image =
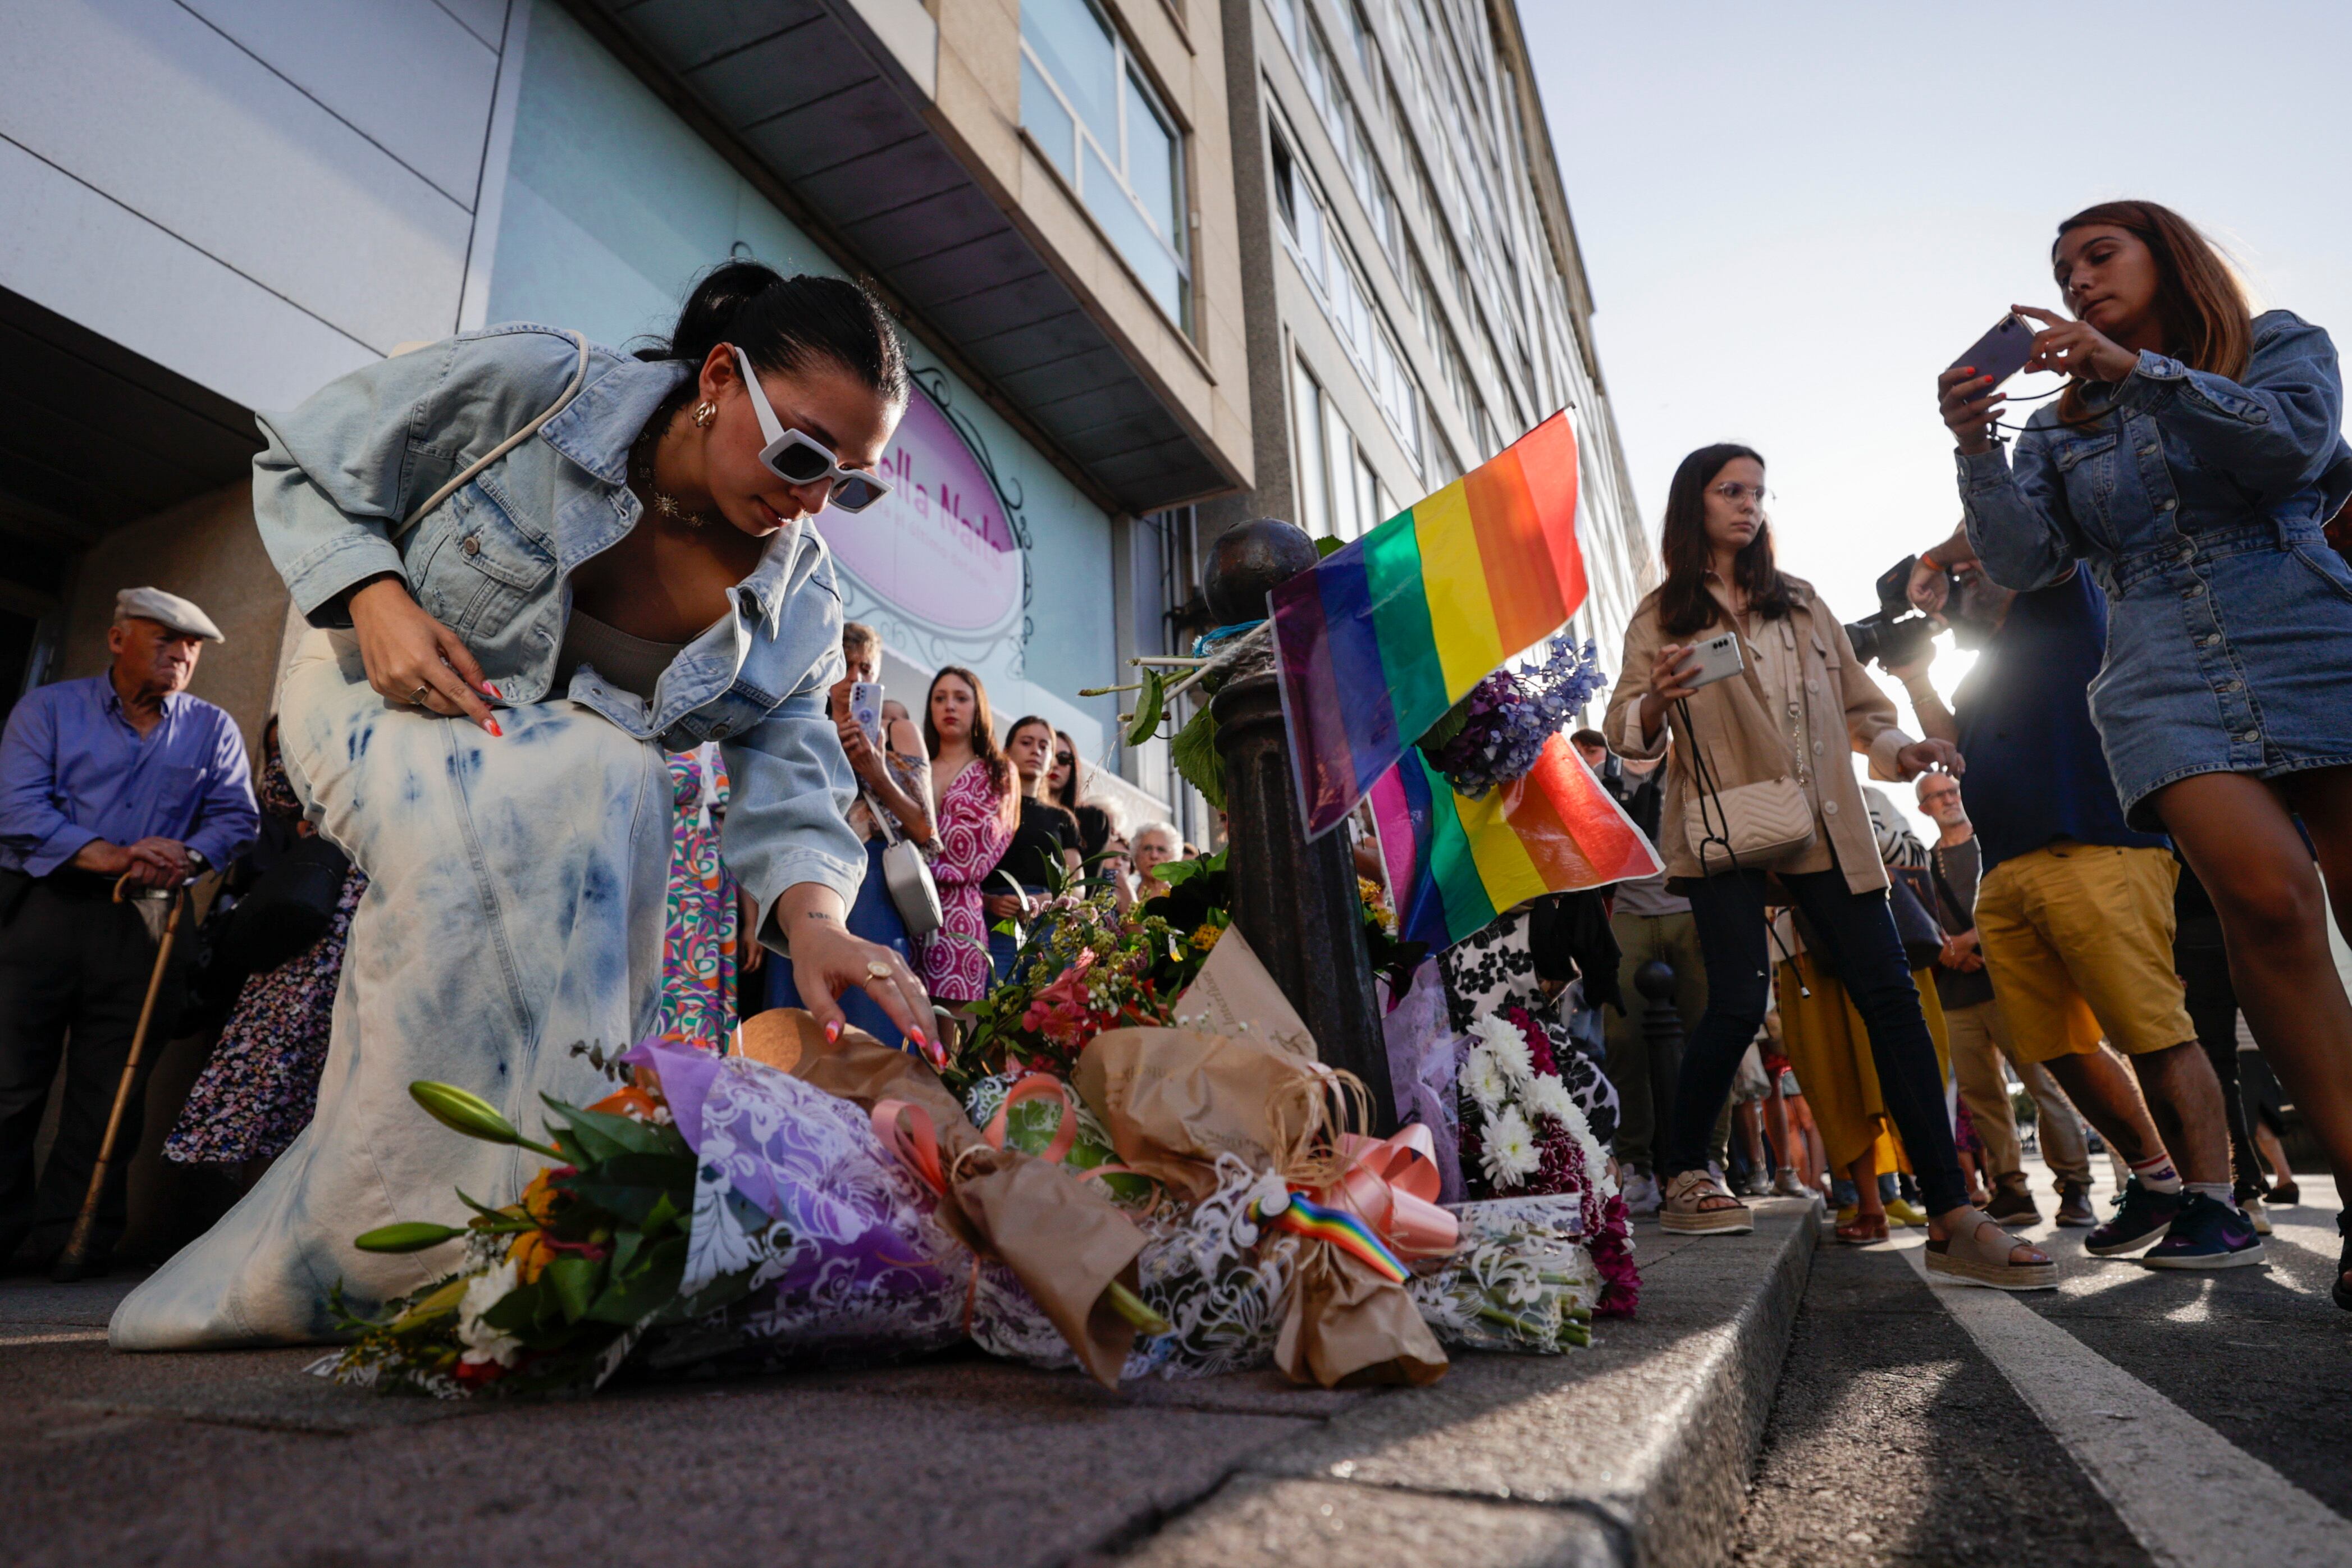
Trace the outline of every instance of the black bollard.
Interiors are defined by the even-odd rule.
[[[1348,834],[1337,829],[1311,843],[1306,840],[1287,747],[1277,677],[1270,668],[1231,680],[1213,700],[1218,749],[1224,760],[1229,874],[1234,923],[1308,1027],[1322,1061],[1357,1075],[1370,1091],[1375,1135],[1388,1136],[1397,1127],[1394,1102]],[[1228,529],[1213,545],[1202,584],[1208,605],[1222,623],[1232,624],[1265,616],[1267,592],[1318,559],[1307,536],[1288,522],[1262,518]]]

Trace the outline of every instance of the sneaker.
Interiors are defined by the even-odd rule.
[[[2020,1186],[2003,1184],[1984,1210],[1987,1217],[2006,1226],[2017,1225],[2032,1226],[2041,1223],[2040,1212],[2029,1192]]]
[[[2185,1193],[2154,1193],[2134,1177],[2127,1180],[2113,1218],[2094,1228],[2085,1239],[2085,1250],[2095,1257],[2116,1257],[2128,1254],[2150,1243],[2173,1222],[2185,1207]]]
[[[1628,1176],[1623,1184],[1621,1195],[1630,1216],[1642,1218],[1654,1218],[1659,1209],[1661,1199],[1660,1190],[1654,1177],[1648,1172],[1637,1171]]]
[[[1928,1218],[1912,1203],[1898,1197],[1884,1205],[1889,1225],[1915,1228],[1926,1228]]]
[[[2063,1228],[2088,1228],[2095,1226],[2098,1222],[2089,1198],[2090,1188],[2087,1185],[2062,1182],[2059,1188],[2060,1201],[2054,1223]]]
[[[1793,1169],[1783,1168],[1777,1173],[1772,1190],[1779,1196],[1818,1201],[1820,1194],[1801,1179]]]
[[[2240,1207],[2258,1236],[2268,1236],[2273,1233],[2273,1228],[2268,1217],[2265,1205],[2260,1197],[2249,1197],[2242,1201]]]
[[[2260,1264],[2264,1259],[2264,1247],[2248,1216],[2206,1194],[2188,1194],[2162,1239],[2138,1260],[2150,1269],[2210,1270]]]
[[[1746,1197],[1762,1197],[1771,1196],[1771,1187],[1762,1173],[1751,1167],[1739,1179],[1733,1189],[1736,1195]]]

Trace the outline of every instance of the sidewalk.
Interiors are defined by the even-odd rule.
[[[452,1405],[362,1395],[300,1375],[311,1350],[131,1357],[106,1349],[102,1324],[128,1281],[58,1288],[36,1280],[0,1281],[0,1535],[19,1564],[514,1562],[582,1553],[593,1560],[776,1564],[1178,1564],[1705,1563],[1718,1560],[1732,1529],[1815,1243],[1808,1205],[1761,1204],[1756,1236],[1695,1242],[1637,1230],[1644,1288],[1639,1319],[1598,1326],[1595,1350],[1555,1358],[1464,1355],[1433,1389],[1332,1393],[1291,1388],[1272,1374],[1107,1390],[975,1357],[892,1368],[637,1389],[572,1403]]]

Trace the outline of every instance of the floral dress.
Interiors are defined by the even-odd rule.
[[[931,995],[939,1000],[961,1003],[984,998],[994,977],[988,944],[988,925],[982,901],[982,883],[1002,856],[1013,833],[987,764],[975,758],[950,783],[941,797],[936,829],[940,849],[931,866],[942,905],[943,925],[921,943],[921,974]]]
[[[311,1120],[330,1038],[333,1008],[352,916],[368,885],[367,876],[354,867],[348,873],[328,929],[310,948],[277,967],[247,977],[205,1066],[193,1087],[163,1152],[177,1162],[230,1164],[280,1155]],[[297,821],[304,814],[273,747],[257,781],[257,797],[263,810]]]
[[[692,750],[667,755],[674,791],[673,851],[668,878],[658,1032],[663,1038],[723,1052],[736,1022],[736,985],[739,919],[736,885],[720,859],[720,829],[729,796],[729,779],[717,744],[707,743]]]

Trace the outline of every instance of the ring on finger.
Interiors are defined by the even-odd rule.
[[[893,977],[894,972],[890,965],[879,960],[870,960],[866,966],[866,971],[870,977],[877,979],[887,979]]]
[[[411,693],[408,700],[412,706],[425,706],[426,698],[432,689],[428,684],[419,684]]]

